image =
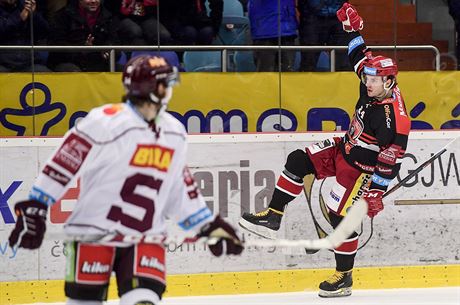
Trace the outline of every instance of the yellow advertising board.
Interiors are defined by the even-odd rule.
[[[358,97],[359,80],[353,72],[337,73],[181,73],[181,85],[174,89],[174,94],[169,109],[187,128],[189,132],[246,132],[283,130],[290,131],[330,131],[347,129]],[[0,136],[60,136],[80,118],[85,116],[91,108],[108,103],[120,102],[123,91],[120,73],[70,73],[36,74],[33,82],[30,74],[0,74]],[[413,129],[441,129],[460,128],[460,72],[401,72],[398,76],[398,81],[410,115]]]

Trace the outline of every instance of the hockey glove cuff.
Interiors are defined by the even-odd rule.
[[[46,229],[46,218],[48,206],[35,200],[19,201],[15,206],[14,209],[17,216],[17,221],[15,227],[9,237],[9,245],[13,248],[16,244],[20,247],[28,249],[36,249],[40,247],[42,243]]]
[[[240,239],[237,235],[234,228],[229,224],[223,220],[220,216],[216,216],[214,221],[204,226],[201,231],[198,235],[198,237],[206,237],[212,242],[207,244],[212,254],[216,256],[220,256],[223,254],[230,254],[239,255],[243,251],[244,247]]]

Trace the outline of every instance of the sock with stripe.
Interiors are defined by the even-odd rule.
[[[282,212],[284,211],[286,205],[294,199],[299,196],[302,191],[303,187],[303,181],[299,178],[295,179],[292,174],[284,170],[280,176],[277,183],[271,200],[269,204],[269,207],[275,210]]]

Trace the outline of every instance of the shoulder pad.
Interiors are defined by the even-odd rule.
[[[84,134],[94,142],[102,144],[105,142],[109,142],[130,130],[134,128],[148,128],[147,124],[141,120],[136,120],[136,119],[126,105],[121,103],[119,104],[108,104],[92,109],[85,118],[76,124],[76,130]]]
[[[159,122],[159,126],[166,132],[173,133],[177,134],[185,138],[187,136],[187,132],[183,124],[172,115],[170,113],[164,112],[163,112]]]

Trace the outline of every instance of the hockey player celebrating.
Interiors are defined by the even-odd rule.
[[[355,112],[348,131],[343,138],[334,138],[312,145],[303,150],[298,149],[288,155],[284,170],[278,180],[268,209],[256,214],[245,213],[240,220],[239,225],[254,233],[269,238],[275,238],[275,232],[279,229],[285,206],[302,192],[303,179],[306,175],[313,174],[317,180],[329,177],[336,178],[328,195],[325,199],[331,224],[335,229],[346,214],[349,207],[362,196],[368,205],[368,217],[375,217],[383,208],[382,197],[392,179],[396,177],[400,168],[400,162],[406,148],[410,129],[410,121],[406,112],[404,102],[396,81],[398,70],[394,60],[381,56],[373,56],[358,31],[363,28],[363,21],[353,6],[346,2],[337,12],[338,19],[342,22],[344,31],[348,32],[349,39],[348,50],[349,58],[360,80],[360,96],[355,108]],[[336,265],[335,273],[319,285],[319,296],[324,297],[351,296],[352,284],[352,271],[358,246],[358,235],[355,231],[342,245],[334,249]]]
[[[18,217],[16,225],[9,238],[10,245],[31,249],[39,248],[44,238],[47,208],[63,196],[73,180],[80,179],[80,195],[74,210],[65,225],[65,234],[89,239],[67,242],[65,290],[68,305],[97,305],[106,300],[109,282],[112,271],[116,273],[120,305],[158,304],[165,289],[165,250],[162,244],[147,241],[148,237],[165,237],[167,232],[165,217],[173,218],[190,236],[210,238],[215,242],[208,247],[214,255],[231,254],[241,254],[243,246],[233,227],[218,216],[214,217],[202,198],[186,165],[186,131],[181,123],[165,111],[172,92],[172,87],[178,80],[178,71],[160,57],[140,56],[132,59],[126,64],[122,77],[126,93],[124,103],[105,105],[91,110],[87,116],[66,133],[62,144],[45,164],[31,190],[29,200],[18,202],[14,209]],[[109,236],[107,232],[115,232],[113,239],[86,242],[96,236]],[[144,236],[139,242],[130,242],[123,237]]]

